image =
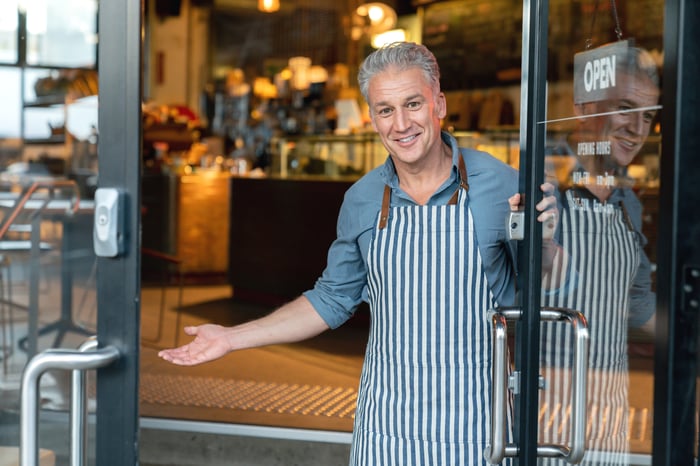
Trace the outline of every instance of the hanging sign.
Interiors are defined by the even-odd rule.
[[[579,104],[606,100],[609,91],[617,85],[617,71],[624,65],[618,62],[621,56],[625,58],[629,45],[627,40],[612,43],[576,54],[574,58],[574,103]]]

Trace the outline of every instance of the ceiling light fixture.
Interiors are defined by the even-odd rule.
[[[381,2],[370,2],[359,5],[356,9],[353,21],[352,34],[353,39],[357,40],[363,35],[369,36],[387,31],[395,27],[397,20],[397,15],[395,10],[390,6]]]
[[[280,8],[280,0],[258,0],[258,10],[268,13],[277,12]]]

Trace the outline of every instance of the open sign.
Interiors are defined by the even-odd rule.
[[[609,89],[616,87],[616,79],[619,62],[617,58],[626,56],[629,41],[620,41],[583,52],[577,53],[574,58],[574,102],[578,104],[605,100]]]

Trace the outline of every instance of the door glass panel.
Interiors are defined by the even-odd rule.
[[[18,27],[17,0],[5,0],[0,5],[0,63],[6,63],[13,64],[17,62],[18,56],[18,48],[17,44],[18,32]]]
[[[97,40],[97,0],[66,0],[59,2],[48,0],[35,0],[31,2],[25,2],[27,22],[27,63],[32,65],[53,66],[94,67],[96,58],[95,51]]]
[[[17,147],[17,143],[12,144],[11,141],[15,140],[19,137],[21,129],[20,119],[22,106],[21,91],[21,71],[18,67],[2,66],[0,69],[0,82],[3,84],[0,87],[0,99],[3,103],[3,112],[0,112],[0,149],[3,153],[3,158],[6,156],[11,146]]]
[[[95,70],[33,68],[21,65],[0,67],[0,96],[4,110],[0,119],[0,420],[0,459],[18,459],[21,374],[30,358],[41,351],[54,348],[75,349],[96,332],[95,259],[92,248],[93,196],[97,181],[97,79]],[[95,65],[95,42],[73,41],[86,21],[94,34],[96,2],[35,2],[22,2],[27,8],[29,34],[32,50],[28,55],[34,63]],[[49,371],[42,376],[39,392],[39,443],[41,464],[67,464],[71,372]],[[16,34],[17,2],[3,0],[0,9],[0,60],[24,55],[6,31],[11,23]],[[36,29],[39,18],[43,18],[43,29]],[[56,34],[60,24],[66,34]]]
[[[585,315],[590,335],[586,400],[586,453],[582,464],[650,464],[653,411],[653,335],[655,303],[655,248],[661,130],[659,123],[660,72],[662,63],[663,2],[644,2],[644,8],[636,8],[637,3],[621,0],[606,2],[590,0],[580,2],[550,1],[549,65],[548,69],[545,165],[545,179],[553,184],[559,201],[555,242],[561,246],[550,274],[543,280],[542,307],[575,309]],[[572,390],[581,382],[572,379],[574,334],[571,325],[561,322],[542,322],[540,371],[544,381],[540,391],[539,434],[541,443],[571,445],[570,433],[576,407],[572,405]],[[540,459],[541,464],[556,464],[553,459]],[[628,19],[622,30],[621,17]],[[543,254],[543,265],[549,257]]]

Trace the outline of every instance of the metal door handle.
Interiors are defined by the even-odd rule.
[[[39,382],[42,375],[49,370],[70,370],[74,371],[71,408],[71,429],[82,429],[85,416],[84,378],[75,376],[76,371],[83,371],[105,367],[120,358],[119,350],[113,346],[109,346],[92,351],[88,351],[96,347],[96,341],[88,340],[79,350],[49,349],[37,354],[31,358],[24,370],[21,383],[20,444],[20,466],[38,466],[38,422]],[[78,447],[76,451],[84,451]],[[72,443],[71,449],[75,448]],[[79,402],[83,405],[78,406]]]
[[[538,445],[537,452],[539,457],[562,458],[573,465],[582,461],[585,451],[586,413],[586,394],[587,390],[589,334],[585,316],[580,312],[568,309],[547,307],[541,309],[541,321],[567,321],[572,324],[574,331],[574,365],[572,369],[572,389],[571,442],[570,446],[560,445]],[[518,455],[518,445],[506,443],[506,422],[508,371],[507,350],[507,321],[520,319],[522,311],[516,308],[504,308],[490,311],[493,326],[492,389],[492,403],[491,444],[487,445],[484,454],[486,460],[493,464],[498,464],[506,457],[513,457]]]
[[[511,319],[520,318],[521,310],[502,310],[496,311],[490,311],[493,326],[492,369],[491,429],[491,443],[486,446],[483,457],[491,464],[499,464],[504,458],[517,456],[518,452],[517,444],[506,444],[506,423],[508,402],[507,397],[508,362],[507,339],[507,319],[509,315]]]

